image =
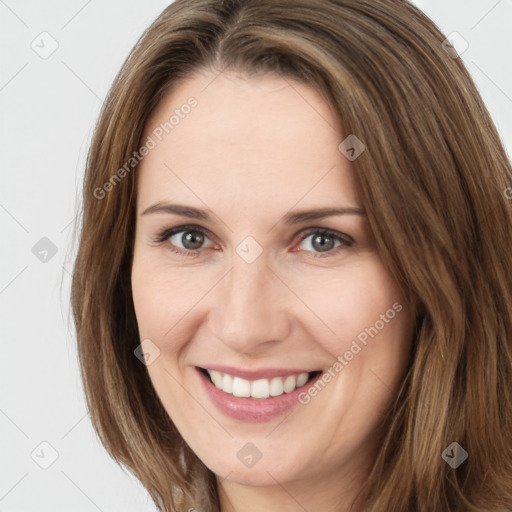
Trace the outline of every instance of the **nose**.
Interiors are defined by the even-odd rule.
[[[214,334],[226,345],[240,354],[257,355],[270,345],[280,342],[288,336],[291,328],[290,321],[290,315],[287,306],[291,293],[276,276],[268,265],[266,258],[262,255],[250,264],[235,254],[233,258],[232,268],[217,286],[216,307],[212,313]]]

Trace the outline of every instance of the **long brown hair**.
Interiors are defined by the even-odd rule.
[[[114,81],[99,118],[87,158],[79,248],[73,272],[72,301],[83,381],[93,424],[110,456],[134,472],[162,511],[197,509],[206,512],[220,510],[215,477],[186,445],[156,395],[145,368],[133,354],[139,340],[130,284],[135,219],[136,163],[132,155],[139,150],[145,122],[160,100],[178,81],[199,70],[235,71],[249,77],[258,73],[274,73],[302,81],[320,92],[336,114],[343,134],[354,134],[366,144],[366,152],[353,163],[362,203],[367,213],[383,262],[404,291],[420,304],[410,365],[399,393],[383,421],[386,431],[382,447],[360,496],[365,512],[503,511],[512,506],[512,206],[504,193],[512,184],[512,170],[497,131],[462,61],[443,47],[445,37],[420,10],[403,0],[176,0],[160,15],[139,40]],[[455,469],[442,459],[443,450],[456,441],[468,454],[468,460]]]

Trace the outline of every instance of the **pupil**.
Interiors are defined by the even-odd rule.
[[[185,248],[192,250],[200,248],[203,242],[203,235],[199,232],[195,231],[191,231],[182,236],[182,242]]]
[[[333,239],[326,235],[319,235],[315,237],[314,236],[312,243],[312,244],[315,248],[316,249],[322,252],[324,252],[332,249],[333,247]],[[319,242],[318,246],[314,243],[319,240],[327,240],[327,243],[323,242]]]

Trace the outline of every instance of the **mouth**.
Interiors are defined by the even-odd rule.
[[[238,398],[247,398],[257,400],[269,400],[276,399],[283,395],[288,395],[299,389],[307,386],[318,377],[322,374],[322,370],[317,370],[309,372],[303,372],[284,375],[278,375],[267,378],[261,378],[249,380],[229,373],[207,368],[198,368],[198,369],[209,381],[217,390],[221,391],[227,395]]]
[[[323,370],[289,369],[242,370],[237,368],[224,366],[200,367],[195,366],[195,370],[204,391],[210,402],[222,415],[238,421],[253,423],[268,422],[286,414],[290,414],[302,404],[301,397],[307,386],[314,386],[323,374]]]

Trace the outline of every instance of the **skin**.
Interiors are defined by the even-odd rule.
[[[412,337],[412,316],[398,287],[381,262],[366,215],[345,214],[288,226],[282,221],[285,213],[330,206],[364,208],[359,199],[352,164],[337,148],[343,138],[335,116],[321,96],[307,85],[274,75],[246,78],[226,71],[218,76],[204,71],[179,84],[161,102],[146,124],[144,140],[192,95],[199,103],[144,158],[137,170],[137,215],[132,278],[133,297],[141,340],[150,339],[160,352],[147,368],[156,393],[187,443],[218,479],[222,511],[346,510],[369,470],[379,445],[377,423],[395,395],[404,375]],[[396,302],[403,307],[307,405],[297,405],[289,415],[258,424],[231,419],[215,408],[205,393],[194,368],[216,363],[241,368],[300,368],[328,370],[363,330],[373,325]],[[193,224],[207,232],[198,254],[189,257],[171,252],[171,246],[187,251],[186,230],[161,242],[155,241],[165,229]],[[166,212],[143,214],[146,209],[159,202],[182,204],[211,210],[212,221],[193,219]],[[354,239],[351,246],[336,241],[327,253],[314,240],[319,234],[305,234],[307,228],[328,228]],[[236,253],[237,246],[250,235],[264,251],[250,264]],[[241,463],[236,454],[249,441],[263,456],[251,469]]]

